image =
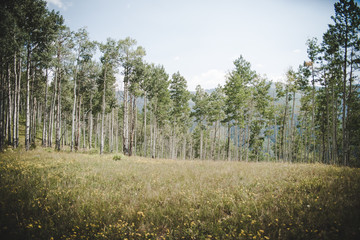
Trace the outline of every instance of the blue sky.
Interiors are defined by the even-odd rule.
[[[138,44],[144,47],[147,53],[146,61],[164,65],[170,76],[177,71],[187,79],[189,90],[194,90],[199,83],[204,89],[210,89],[225,83],[225,74],[233,68],[233,61],[241,55],[252,64],[253,69],[262,75],[266,75],[269,80],[278,81],[284,78],[285,72],[291,66],[295,69],[307,58],[306,49],[306,40],[315,36],[321,41],[322,34],[327,30],[328,24],[332,22],[330,18],[334,13],[333,6],[336,0],[256,0],[164,0],[47,0],[49,9],[54,9],[58,11],[64,16],[66,25],[75,30],[86,26],[92,40],[105,41],[109,37],[116,39],[122,39],[128,36],[137,40]]]

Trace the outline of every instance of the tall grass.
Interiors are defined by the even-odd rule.
[[[134,157],[113,161],[114,154],[101,156],[95,155],[64,152],[54,153],[50,150],[36,149],[29,152],[8,150],[0,155],[0,236],[4,239],[205,239],[357,239],[360,235],[360,170],[336,166],[275,163],[255,163],[233,162],[156,160]]]

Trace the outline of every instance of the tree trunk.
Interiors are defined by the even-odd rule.
[[[28,47],[27,52],[27,59],[26,78],[26,114],[25,133],[25,148],[27,152],[30,148],[30,66],[31,52],[30,47]]]
[[[270,154],[270,137],[268,137],[267,140],[267,162],[269,162]]]
[[[75,139],[75,124],[76,118],[75,120],[76,115],[76,111],[77,105],[76,107],[77,99],[77,72],[75,69],[74,78],[74,88],[73,92],[74,98],[73,102],[72,119],[71,138],[70,147],[70,151],[73,151]]]
[[[63,118],[62,126],[64,126],[64,127],[61,134],[62,134],[61,139],[61,146],[62,148],[67,145],[67,115],[63,115],[65,116],[61,118]]]
[[[176,141],[177,143],[176,136],[176,128],[174,124],[172,131],[172,139],[171,154],[172,152],[171,157],[171,159],[174,159],[178,158],[175,156],[177,155],[176,152],[176,143],[177,145]]]
[[[45,147],[47,146],[47,129],[46,131],[47,119],[48,116],[47,111],[47,107],[48,89],[48,68],[46,68],[45,85],[45,91],[43,111],[44,116],[43,117],[43,124],[42,141],[42,146]]]
[[[129,152],[128,150],[129,154],[127,155],[131,156],[132,155],[133,147],[133,118],[134,114],[133,109],[133,93],[132,95],[129,91],[128,95],[129,99],[129,105],[128,110],[129,108],[129,114],[128,118],[130,126],[129,124]]]
[[[207,146],[208,142],[206,137],[205,140],[203,137],[204,141],[204,145],[203,156],[204,161],[205,160],[209,159],[207,158],[207,154],[208,144]],[[204,132],[206,135],[207,130],[205,126]]]
[[[83,149],[87,148],[86,147],[86,113],[84,108],[83,110]]]
[[[281,155],[282,161],[287,161],[287,149],[286,144],[287,138],[286,134],[287,128],[287,120],[288,102],[288,92],[286,88],[285,105],[283,120],[282,124],[283,124],[282,130],[281,141]]]
[[[153,141],[153,137],[154,139],[153,134],[154,133],[153,126],[155,124],[151,124],[151,121],[153,121],[152,118],[153,120],[153,116],[151,113],[150,118],[150,147],[152,152]]]
[[[278,131],[277,123],[277,119],[276,114],[275,112],[274,119],[274,126],[275,140],[274,144],[276,145],[274,145],[275,149],[275,160],[277,163],[278,159],[277,144],[277,137],[278,139],[277,134],[277,129]]]
[[[156,143],[157,133],[156,118],[154,114],[153,117],[153,140],[152,145],[153,143],[152,148],[152,158],[156,158]]]
[[[337,110],[335,109],[336,103],[334,88],[334,84],[335,83],[331,82],[332,94],[332,133],[332,154],[333,162],[331,163],[335,164],[338,162],[337,159],[337,138],[336,134],[337,130]]]
[[[312,123],[312,131],[311,135],[313,147],[313,157],[312,162],[315,162],[315,121],[314,123],[315,119],[315,76],[313,62],[312,67],[312,115],[311,119]]]
[[[18,76],[17,93],[17,107],[16,116],[17,114],[16,120],[16,124],[17,128],[16,129],[16,133],[14,133],[16,136],[16,147],[20,146],[19,145],[19,127],[20,109],[21,87],[21,64],[22,62],[20,57],[18,63],[19,61],[18,72],[19,72]]]
[[[4,141],[4,134],[3,136],[4,130],[4,113],[5,115],[4,106],[4,98],[3,77],[2,71],[0,71],[0,150],[2,150],[4,145],[3,139]]]
[[[190,148],[189,155],[189,160],[192,160],[193,156],[193,140],[191,137],[190,142],[189,150]]]
[[[113,136],[114,126],[114,109],[112,109],[110,119],[110,131],[109,142],[110,142],[112,143],[108,145],[111,145],[109,146],[111,154],[113,152],[113,148],[114,140]]]
[[[116,151],[118,154],[118,149],[119,141],[118,143],[119,135],[119,128],[118,113],[118,108],[116,108],[115,123],[116,123],[115,138]]]
[[[347,47],[348,39],[347,32],[346,30],[346,35],[344,53],[344,60],[343,79],[343,93],[342,120],[342,151],[343,163],[346,167],[347,163],[347,144],[346,134],[347,136],[346,129],[347,127],[346,120],[347,100],[346,102],[347,93],[346,89],[347,75]]]
[[[48,147],[52,147],[52,140],[53,124],[53,120],[54,104],[53,102],[54,96],[52,96],[52,100],[50,104],[49,118],[48,131],[48,141],[47,145]]]
[[[18,128],[17,121],[17,107],[18,109],[17,100],[17,95],[18,97],[17,90],[18,92],[17,79],[18,75],[17,74],[17,65],[16,52],[14,55],[14,83],[13,102],[13,139],[12,144],[13,142],[13,148],[17,148],[16,129]]]
[[[246,132],[245,147],[245,161],[248,162],[249,145],[250,133],[250,127],[248,123],[246,126]]]
[[[93,119],[92,108],[92,104],[93,96],[91,92],[90,99],[90,111],[88,116],[89,128],[89,134],[88,132],[89,140],[89,149],[93,148],[92,147],[92,141],[93,125]]]
[[[239,142],[239,161],[242,161],[243,159],[243,138],[245,130],[246,129],[240,129],[239,136],[240,134],[239,139],[240,137]]]
[[[328,80],[326,76],[326,74],[324,71],[324,80],[325,84],[324,89],[325,87],[326,103],[326,144],[325,160],[328,165],[330,162],[331,153],[330,144],[331,139],[330,134],[331,129],[330,124],[329,106],[330,102],[329,95],[329,89]]]
[[[137,111],[136,98],[134,103],[135,109],[135,115],[134,130],[134,156],[136,156],[137,142]]]
[[[100,145],[100,155],[102,155],[104,150],[104,122],[105,114],[106,100],[105,95],[106,97],[106,72],[107,70],[105,65],[104,76],[103,82],[104,80],[103,87],[102,105],[101,128],[101,132],[100,136],[101,138]]]
[[[165,142],[163,133],[161,132],[163,131],[160,131],[161,135],[160,134],[161,148],[161,158],[164,158],[164,142]]]
[[[239,142],[240,129],[238,125],[240,125],[238,124],[236,125],[235,126],[234,141],[235,145],[234,152],[235,150],[234,155],[234,159],[236,162],[239,158],[240,140]]]
[[[60,151],[61,139],[61,78],[60,69],[56,70],[58,71],[57,76],[58,74],[58,86],[57,103],[57,117],[56,134],[56,145],[55,147],[57,151]]]
[[[35,145],[36,127],[36,110],[37,100],[35,96],[34,98],[34,92],[35,74],[36,70],[35,66],[33,66],[31,75],[32,75],[31,81],[30,94],[31,98],[30,99],[30,107],[31,105],[30,112],[30,143]]]
[[[221,140],[220,142],[221,136],[221,125],[220,120],[218,120],[219,136],[217,140],[217,160],[220,160],[220,153],[221,151],[220,147],[222,146],[220,146]]]
[[[115,147],[116,145],[115,149],[118,154],[119,150],[119,122],[118,115],[119,115],[118,113],[119,109],[117,108],[116,107],[115,123],[116,123],[115,126],[116,126],[115,129]]]
[[[200,160],[203,160],[203,130],[201,125],[200,128]]]
[[[144,136],[144,151],[143,156],[147,157],[147,131],[146,133],[147,127],[147,121],[146,123],[147,119],[146,120],[147,116],[147,94],[145,91],[144,102],[144,134],[143,132]]]
[[[296,93],[294,89],[293,93],[293,97],[292,112],[291,121],[290,126],[291,124],[290,131],[291,143],[289,147],[289,161],[292,162],[293,160],[293,155],[294,145],[293,147],[294,139],[295,129],[294,122],[295,124],[294,117],[295,107]]]
[[[227,160],[229,161],[231,160],[230,151],[230,141],[231,129],[230,122],[228,122],[228,127],[227,142]]]
[[[186,137],[184,133],[183,140],[183,160],[187,159],[186,158]]]
[[[213,136],[214,136],[212,141],[211,144],[211,155],[210,157],[213,161],[215,157],[214,152],[216,139],[217,129],[217,123],[216,121],[213,123],[214,127],[214,132]]]
[[[78,101],[79,101],[78,105],[77,116],[77,125],[75,141],[75,148],[76,152],[80,148],[81,144],[81,113],[82,97],[80,96],[79,96]]]
[[[11,127],[12,121],[12,113],[13,115],[12,106],[12,94],[10,74],[10,64],[6,64],[8,65],[7,70],[8,89],[8,125],[8,145],[12,145],[12,125]]]
[[[130,96],[130,130],[129,137],[130,135],[129,148],[129,156],[133,155],[134,148],[135,144],[135,140],[136,122],[136,98],[133,94],[129,94]],[[136,152],[136,149],[135,150]]]
[[[129,138],[128,140],[129,133],[129,129],[128,122],[129,124],[128,113],[129,115],[128,107],[128,77],[126,73],[125,75],[124,84],[123,109],[123,152],[125,155],[129,155]]]
[[[310,153],[310,144],[311,138],[309,133],[308,122],[307,114],[305,114],[305,121],[304,119],[305,123],[304,122],[305,126],[304,125],[305,132],[305,158],[308,164],[309,163],[310,163],[309,155]]]
[[[100,116],[98,112],[96,119],[96,123],[95,138],[95,147],[96,149],[98,145],[99,133],[99,123],[100,119],[99,121]]]

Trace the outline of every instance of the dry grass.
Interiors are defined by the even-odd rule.
[[[0,154],[0,235],[8,239],[169,239],[342,239],[355,239],[360,236],[360,170],[335,166],[296,164],[192,161],[156,160],[136,157],[113,161],[114,155],[105,155],[101,157],[97,155],[63,152],[56,153],[49,149],[37,149],[29,152],[9,150]]]

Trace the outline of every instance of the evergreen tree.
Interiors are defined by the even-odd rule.
[[[177,137],[182,137],[185,142],[185,136],[188,126],[188,121],[190,113],[189,102],[190,98],[190,94],[187,88],[187,83],[184,77],[181,76],[179,72],[173,74],[170,84],[170,98],[172,101],[172,105],[170,113],[170,118],[172,131],[171,158],[176,160],[177,156],[176,150],[177,146]]]
[[[228,135],[227,152],[228,160],[230,160],[230,137],[231,127],[235,125],[239,126],[241,129],[245,127],[245,121],[247,124],[247,135],[245,140],[246,146],[246,161],[248,160],[248,156],[250,133],[250,127],[252,122],[253,110],[253,106],[250,100],[252,94],[252,90],[250,89],[249,84],[253,82],[256,78],[256,74],[251,68],[251,64],[245,60],[241,55],[239,58],[234,61],[235,69],[231,71],[227,77],[226,83],[224,87],[224,92],[226,96],[225,103],[225,112],[226,116],[224,122],[228,122]]]

